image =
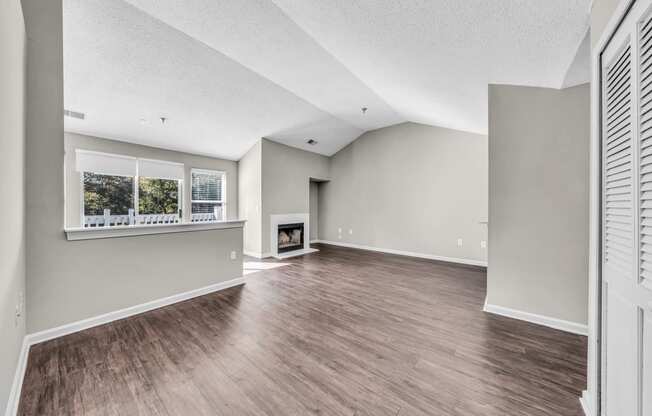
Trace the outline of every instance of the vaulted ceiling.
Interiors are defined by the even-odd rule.
[[[589,0],[136,0],[64,0],[64,84],[66,109],[85,113],[85,120],[66,118],[66,130],[137,143],[237,160],[261,137],[330,156],[366,131],[406,121],[411,121],[482,133],[487,131],[487,84],[502,83],[559,88],[568,84],[569,76],[576,84],[589,77],[581,47],[588,26]],[[309,138],[318,142],[315,146],[305,143]]]

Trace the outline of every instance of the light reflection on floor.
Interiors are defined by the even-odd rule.
[[[243,264],[243,275],[246,275],[262,271],[290,265],[291,263],[266,262],[245,261]]]

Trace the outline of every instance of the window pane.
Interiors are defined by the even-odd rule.
[[[224,219],[223,211],[223,207],[222,203],[191,203],[191,214],[213,214],[212,219],[215,220],[220,221]],[[193,222],[195,219],[193,217]]]
[[[222,200],[222,174],[216,174],[200,172],[192,172],[192,200]]]
[[[220,203],[192,203],[192,213],[213,213],[214,211],[214,207],[220,207],[223,205]]]
[[[179,182],[176,180],[172,180],[152,178],[145,178],[141,177],[139,180],[139,214],[143,215],[156,214],[176,214],[179,210],[178,200],[179,194]]]
[[[127,215],[129,209],[134,208],[133,189],[134,178],[122,176],[104,175],[87,172],[84,172],[84,215],[103,215],[105,209],[110,209],[112,215]]]

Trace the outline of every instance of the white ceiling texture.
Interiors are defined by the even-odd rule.
[[[590,0],[64,0],[64,74],[65,108],[86,114],[84,120],[66,117],[65,130],[130,142],[237,160],[261,137],[326,155],[334,153],[366,131],[406,121],[411,121],[480,133],[487,132],[487,84],[500,83],[557,88],[588,81],[588,67],[584,64]],[[307,139],[319,141],[315,146],[306,143]]]

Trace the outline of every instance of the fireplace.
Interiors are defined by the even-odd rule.
[[[304,248],[304,223],[295,223],[291,224],[279,224],[277,230],[277,240],[278,254],[296,250],[300,250]]]
[[[270,249],[269,255],[278,259],[283,259],[315,252],[319,250],[310,247],[310,217],[308,213],[291,213],[289,214],[270,214],[270,221],[269,233],[270,243],[269,245]]]

